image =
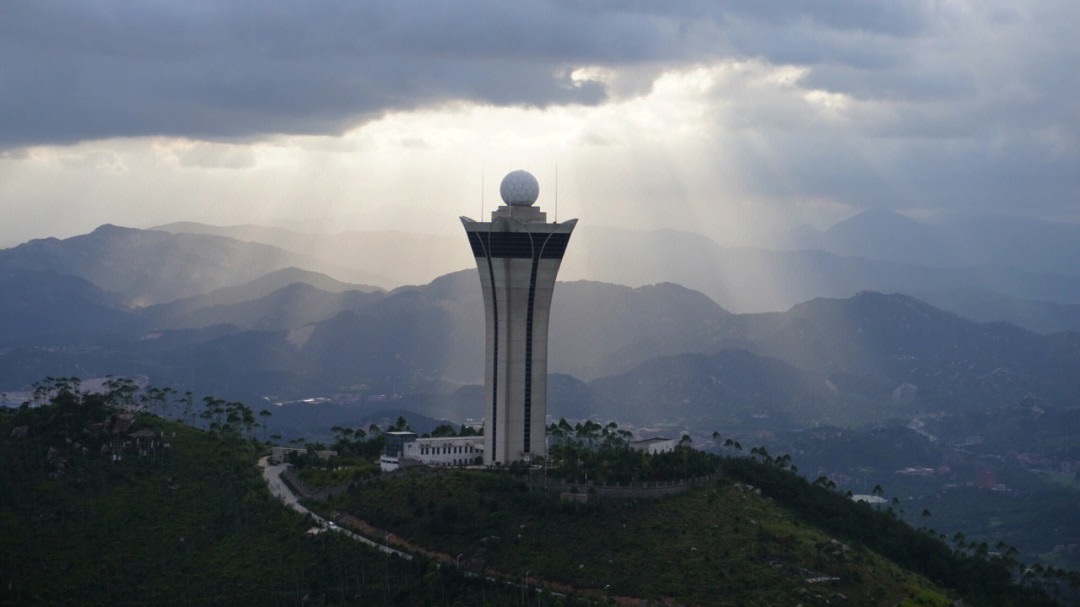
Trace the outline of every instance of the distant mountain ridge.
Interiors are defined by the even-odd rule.
[[[441,275],[472,265],[472,258],[464,238],[457,239],[449,236],[391,231],[348,232],[338,233],[309,233],[282,228],[251,225],[215,226],[191,222],[177,222],[151,228],[175,234],[199,234],[226,237],[247,242],[267,244],[300,255],[321,260],[326,263],[363,269],[367,278],[361,282],[387,289],[410,284],[425,284]]]
[[[86,280],[45,269],[11,268],[0,270],[0,347],[13,344],[28,345],[50,345],[80,343],[101,339],[103,335],[113,330],[124,321],[123,297],[102,290]]]
[[[837,425],[865,423],[928,411],[961,411],[1008,404],[1030,393],[1061,407],[1080,407],[1080,334],[1043,335],[1002,323],[977,324],[905,296],[866,292],[852,298],[812,300],[783,313],[732,315],[699,294],[671,284],[634,289],[591,282],[570,282],[557,285],[551,332],[551,412],[566,416],[612,418],[639,423],[662,422],[697,427],[796,429],[824,423]],[[35,380],[34,365],[151,376],[155,381],[191,385],[229,397],[280,402],[318,394],[399,394],[419,414],[448,419],[479,418],[483,410],[471,387],[482,380],[483,337],[478,276],[471,270],[449,275],[424,286],[402,288],[389,293],[329,293],[298,282],[253,301],[188,310],[172,320],[189,328],[158,327],[154,332],[139,334],[129,323],[145,324],[148,309],[125,313],[118,334],[132,336],[126,341],[111,340],[109,349],[30,356],[18,349],[5,355],[20,360],[4,373],[22,373],[25,381]]]
[[[821,232],[805,225],[790,231],[782,239],[781,248],[789,250],[821,250],[838,255],[942,268],[990,265],[998,265],[1033,272],[1046,272],[1074,276],[1080,273],[1080,225],[1048,222],[1018,217],[981,217],[959,216],[934,224],[923,223],[887,209],[868,209]]]
[[[1080,304],[1065,304],[1014,297],[999,293],[969,289],[954,289],[949,291],[939,292],[915,292],[913,296],[938,308],[956,313],[975,321],[982,322],[1004,321],[1039,333],[1054,333],[1066,331],[1080,332]]]
[[[203,294],[141,309],[138,314],[145,329],[201,328],[221,324],[230,324],[247,329],[289,329],[326,319],[344,310],[359,308],[367,302],[378,298],[380,292],[377,288],[340,282],[325,275],[295,268],[287,268],[272,272],[241,285],[225,287]]]
[[[1007,257],[990,262],[950,267],[948,263],[916,264],[908,260],[877,259],[850,253],[829,252],[825,250],[773,250],[749,247],[725,247],[699,234],[669,230],[642,231],[607,228],[583,224],[576,230],[559,275],[565,281],[592,280],[635,287],[670,282],[705,294],[727,310],[742,312],[785,309],[814,297],[849,297],[865,289],[887,292],[936,292],[964,288],[995,292],[1018,297],[1066,303],[1080,303],[1080,278],[1074,270],[1057,274],[1019,268]],[[367,232],[336,234],[310,234],[257,226],[220,227],[186,223],[161,226],[169,230],[217,234],[269,244],[295,251],[312,251],[336,264],[352,265],[367,273],[395,276],[395,280],[358,281],[385,287],[426,283],[438,276],[475,265],[464,238],[392,232]],[[927,244],[914,250],[934,250]]]
[[[49,270],[85,279],[104,290],[122,294],[131,305],[139,306],[167,302],[254,280],[274,271],[295,267],[334,272],[344,276],[355,272],[261,243],[251,243],[215,236],[170,233],[103,225],[90,233],[62,240],[52,238],[32,241],[0,252],[0,268],[16,269]]]
[[[168,384],[190,386],[234,398],[282,402],[320,394],[355,399],[394,394],[416,399],[417,412],[439,418],[474,417],[483,413],[463,396],[483,378],[483,321],[478,272],[472,268],[445,275],[426,284],[376,292],[285,263],[298,260],[293,252],[217,236],[174,235],[105,226],[92,234],[64,241],[38,241],[0,253],[0,270],[13,277],[0,301],[7,313],[0,327],[0,383],[13,390],[49,374],[144,374]],[[791,426],[878,420],[923,410],[955,411],[1009,403],[1031,392],[1060,408],[1079,405],[1080,334],[1041,335],[1004,323],[979,324],[937,309],[905,295],[863,292],[848,298],[817,298],[780,312],[734,315],[700,292],[670,283],[631,287],[579,280],[558,283],[553,299],[548,370],[555,375],[550,396],[560,411],[582,415],[632,415],[639,421],[657,418],[761,425],[754,419],[770,419]],[[648,273],[661,267],[633,265],[653,246],[680,235],[664,231],[622,238],[627,253],[615,266]],[[169,291],[199,294],[130,311],[127,302],[162,297]],[[666,261],[673,261],[710,241],[691,238],[686,249],[673,248]],[[750,266],[745,279],[766,280]],[[121,295],[110,294],[100,284],[119,286]],[[178,258],[143,259],[175,251]],[[812,254],[822,260],[837,259],[823,253]],[[203,267],[202,256],[216,256]]]

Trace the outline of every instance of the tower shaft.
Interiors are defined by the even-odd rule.
[[[485,431],[485,464],[504,463],[546,455],[546,396],[548,324],[552,294],[557,273],[576,220],[560,224],[547,222],[538,209],[501,207],[492,214],[492,222],[477,222],[467,218],[462,219],[478,268],[484,301],[486,336],[484,407]]]

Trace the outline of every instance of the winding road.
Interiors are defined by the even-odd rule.
[[[373,547],[385,553],[397,556],[407,560],[412,560],[412,555],[379,543],[341,527],[309,510],[299,503],[299,499],[280,476],[290,464],[269,464],[269,456],[265,456],[259,459],[258,464],[262,471],[263,478],[272,494],[280,499],[288,506],[297,512],[311,517],[321,530],[341,533],[352,539]]]

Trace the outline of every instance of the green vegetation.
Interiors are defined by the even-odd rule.
[[[327,507],[352,513],[378,527],[392,530],[410,541],[475,565],[490,566],[506,574],[535,576],[581,588],[608,589],[609,594],[657,599],[673,597],[677,602],[696,605],[775,605],[799,596],[805,605],[846,602],[841,595],[858,604],[891,606],[909,595],[936,595],[932,583],[904,571],[863,547],[845,546],[755,494],[750,487],[727,482],[664,500],[593,499],[587,504],[567,503],[551,492],[529,490],[524,482],[508,474],[459,470],[408,474],[370,484],[332,499]]]
[[[313,462],[309,459],[303,458],[294,458],[290,455],[286,460],[291,462],[295,459],[304,460],[304,465],[294,466],[294,470],[298,478],[307,486],[311,488],[324,487],[332,487],[348,483],[356,482],[374,478],[381,472],[377,463],[367,462],[350,465],[335,465],[336,457],[329,460],[321,460]]]
[[[1000,541],[1017,548],[1019,560],[1056,568],[1080,569],[1080,517],[1076,516],[1076,506],[1080,501],[1080,487],[1068,486],[1071,475],[1053,472],[1040,472],[1036,465],[1060,469],[1060,465],[1030,463],[1016,459],[1017,452],[987,450],[984,443],[954,449],[958,434],[934,441],[902,425],[895,425],[859,430],[824,427],[777,437],[769,448],[798,453],[797,464],[810,479],[823,474],[836,482],[841,492],[869,493],[875,484],[883,485],[887,499],[898,498],[897,515],[914,526],[926,526],[950,537],[959,531],[976,543],[986,542],[992,548]],[[976,481],[983,470],[989,470],[1004,490],[977,486]],[[922,468],[926,474],[902,474],[897,471]],[[977,428],[964,426],[959,436],[975,436],[963,433]],[[941,423],[941,419],[928,419],[927,425]],[[1004,410],[1010,420],[1022,419]],[[923,510],[933,514],[923,518]],[[1033,414],[1038,421],[1044,416]]]
[[[1009,582],[1019,566],[1008,556],[993,556],[979,544],[953,549],[933,535],[911,529],[890,512],[851,502],[824,483],[809,483],[785,468],[788,461],[755,448],[755,458],[718,458],[682,448],[634,468],[628,452],[614,437],[590,460],[600,479],[648,478],[642,470],[668,470],[668,460],[719,472],[719,479],[680,495],[654,500],[591,498],[587,504],[567,502],[511,473],[454,470],[418,471],[360,484],[316,507],[347,512],[466,566],[458,569],[420,557],[407,561],[383,555],[334,532],[308,533],[313,523],[270,497],[254,463],[262,449],[243,407],[210,399],[191,414],[213,429],[200,430],[145,412],[147,394],[169,401],[168,393],[138,390],[118,379],[102,394],[80,393],[69,379],[41,384],[36,397],[43,405],[0,410],[0,585],[6,602],[41,604],[473,605],[578,604],[583,590],[696,605],[848,604],[945,606],[960,596],[970,605],[1052,605],[1041,591]],[[534,591],[523,594],[520,587],[465,573],[479,567],[566,584],[569,597]],[[1024,577],[1034,581],[1046,571],[1035,567]],[[563,447],[579,450],[588,446],[567,441]]]
[[[826,479],[812,484],[786,468],[789,457],[772,458],[760,447],[753,458],[724,458],[702,454],[720,474],[718,480],[683,494],[654,500],[593,497],[585,504],[562,501],[556,493],[533,487],[514,473],[450,470],[417,471],[355,487],[315,507],[353,514],[367,523],[475,567],[490,567],[510,575],[530,574],[577,588],[608,589],[611,594],[660,600],[666,597],[690,605],[766,605],[787,603],[793,596],[805,604],[844,603],[866,605],[944,605],[961,596],[970,605],[1054,605],[1040,589],[1013,584],[1013,577],[1022,567],[1008,558],[954,549],[934,535],[913,529],[890,512],[855,503],[835,490]],[[600,469],[617,470],[626,450],[597,448],[593,454]],[[673,453],[653,457],[660,461],[691,453],[682,446]]]
[[[939,585],[957,591],[967,602],[977,605],[1049,605],[1054,604],[1041,590],[1014,584],[1013,579],[1025,569],[1009,555],[990,556],[987,550],[955,550],[934,534],[914,529],[898,518],[891,509],[879,510],[863,502],[856,503],[832,489],[828,481],[812,483],[784,468],[781,463],[766,456],[760,460],[751,458],[723,458],[724,473],[734,479],[756,483],[764,494],[797,515],[802,520],[845,540],[866,546],[908,569],[929,578]]]
[[[687,444],[673,452],[650,455],[630,449],[631,432],[619,429],[615,421],[603,426],[589,420],[572,426],[563,418],[559,423],[549,426],[548,433],[554,444],[550,447],[546,471],[550,477],[578,483],[592,482],[606,484],[621,484],[647,482],[664,482],[703,476],[717,471],[718,459],[708,454],[687,448],[689,437],[683,437]],[[520,467],[511,471],[521,472]]]
[[[260,448],[226,428],[228,414],[215,432],[200,430],[139,411],[133,392],[118,385],[105,394],[82,394],[67,380],[50,380],[39,392],[45,406],[0,409],[0,583],[0,602],[22,604],[122,605],[215,604],[244,605],[512,605],[520,599],[521,589],[478,579],[422,558],[407,561],[378,553],[337,533],[308,534],[312,520],[293,512],[270,496],[255,464]],[[146,429],[141,450],[132,434]]]

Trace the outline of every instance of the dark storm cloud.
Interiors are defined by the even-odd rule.
[[[730,58],[770,68],[787,64],[801,68],[790,87],[732,81],[716,86],[717,105],[736,108],[717,120],[736,133],[723,141],[728,155],[740,158],[761,194],[832,197],[847,204],[1006,209],[1022,197],[1027,205],[1076,206],[1080,190],[1080,4],[1074,0],[962,2],[890,0],[732,0],[669,2],[622,1],[346,2],[36,2],[12,0],[0,8],[0,153],[11,159],[20,146],[128,136],[174,135],[213,140],[256,139],[275,134],[338,134],[385,113],[456,101],[540,107],[568,104],[599,104],[617,97],[645,94],[662,71]],[[615,80],[591,81],[571,78],[575,67],[616,67]],[[822,109],[806,92],[840,94],[841,110]],[[228,158],[230,165],[245,166],[249,158]]]
[[[571,82],[568,71],[575,66],[702,61],[724,53],[764,55],[798,63],[826,61],[865,64],[875,53],[824,43],[817,31],[871,31],[890,36],[911,35],[922,26],[919,12],[886,2],[852,1],[839,3],[732,1],[719,3],[463,2],[234,2],[119,3],[7,2],[0,16],[0,140],[3,147],[119,136],[167,134],[204,138],[242,138],[274,133],[337,133],[379,113],[457,99],[505,105],[596,104],[609,94],[600,82]],[[794,24],[806,31],[788,39],[784,48],[772,48],[757,37],[762,28],[788,31]],[[750,25],[731,28],[731,20]]]

